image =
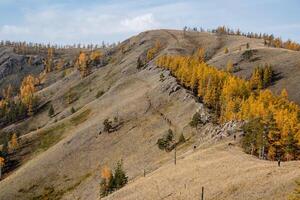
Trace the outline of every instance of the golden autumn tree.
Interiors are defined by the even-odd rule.
[[[224,71],[221,71],[214,67],[202,61],[195,54],[192,56],[166,55],[158,57],[156,64],[160,67],[170,70],[171,74],[176,77],[181,84],[194,91],[197,87],[197,92],[195,94],[199,96],[207,106],[211,107],[219,117],[219,121],[222,123],[233,120],[237,121],[242,120],[248,122],[259,120],[248,127],[254,128],[250,133],[249,139],[254,140],[256,143],[247,143],[252,145],[251,149],[258,155],[273,160],[277,159],[290,160],[300,159],[299,150],[300,146],[300,119],[299,117],[300,109],[298,105],[288,100],[288,95],[286,90],[284,89],[279,96],[274,95],[271,91],[263,88],[269,84],[272,78],[272,71],[269,65],[255,68],[250,81],[244,80]],[[264,129],[264,131],[255,131],[255,128]],[[258,122],[261,126],[255,126]]]
[[[148,62],[153,59],[155,55],[159,52],[161,48],[161,44],[160,41],[157,40],[154,45],[154,47],[150,48],[147,52],[146,58],[147,62]]]
[[[110,186],[112,178],[112,172],[110,168],[106,166],[104,166],[101,170],[101,178],[100,189],[100,193],[101,197],[107,196],[109,194],[110,190]]]
[[[65,60],[61,58],[61,60],[60,58],[55,67],[56,70],[62,70],[64,66],[65,62]]]
[[[254,72],[252,74],[250,81],[251,87],[254,89],[262,89],[263,87],[262,73],[260,72],[262,72],[260,68],[256,67],[254,70]]]
[[[102,52],[98,50],[96,50],[92,51],[92,52],[89,57],[89,58],[92,62],[99,63],[102,57],[103,57],[103,53]]]
[[[20,89],[20,98],[22,103],[27,106],[29,116],[32,116],[33,114],[33,107],[34,107],[36,103],[36,99],[34,95],[35,91],[36,91],[35,86],[35,78],[31,75],[29,75],[23,79]]]
[[[13,152],[18,148],[19,144],[18,143],[18,139],[16,133],[14,133],[11,138],[10,142],[9,143],[9,149],[12,153]]]
[[[48,73],[52,71],[54,63],[53,62],[53,57],[54,49],[52,48],[48,48],[47,53],[47,57],[44,61],[45,68],[45,72]]]
[[[205,60],[205,49],[204,48],[200,48],[196,51],[195,56],[199,63],[206,61]]]
[[[226,47],[224,50],[224,52],[225,54],[229,53],[229,49]]]
[[[87,57],[86,53],[82,52],[80,52],[80,55],[79,53],[77,64],[78,62],[78,69],[80,72],[82,78],[85,77],[90,74],[90,69],[88,61],[89,61],[88,59],[88,55]]]
[[[234,68],[233,64],[231,60],[228,60],[226,67],[226,71],[230,73],[233,73],[234,72]]]
[[[4,98],[8,100],[9,99],[11,98],[12,92],[13,90],[11,84],[9,84],[7,88],[4,88],[2,93]]]

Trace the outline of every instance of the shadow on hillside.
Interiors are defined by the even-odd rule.
[[[272,79],[272,83],[269,85],[271,86],[275,85],[275,83],[285,77],[282,75],[282,72],[274,72],[273,75]]]

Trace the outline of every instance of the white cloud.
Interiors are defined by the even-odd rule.
[[[6,35],[11,34],[17,35],[22,34],[29,34],[30,32],[30,30],[28,28],[15,26],[16,25],[5,25],[3,26],[2,26],[0,30],[0,34],[8,34]]]
[[[27,10],[24,15],[23,20],[20,25],[5,25],[0,28],[0,38],[3,38],[13,40],[27,40],[35,42],[49,42],[68,43],[79,42],[84,43],[95,42],[99,43],[104,40],[110,39],[109,42],[124,39],[130,35],[149,29],[158,28],[159,24],[155,19],[152,13],[137,13],[131,12],[130,18],[125,12],[121,14],[116,12],[116,10],[120,9],[113,6],[106,6],[90,7],[82,9],[71,9],[59,6],[57,6],[35,11],[31,10]]]
[[[135,31],[140,31],[148,29],[151,29],[159,27],[159,23],[155,20],[152,13],[147,13],[149,14],[146,14],[138,16],[131,18],[127,18],[121,21],[121,24],[124,28],[124,30]]]

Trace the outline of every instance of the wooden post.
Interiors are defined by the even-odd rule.
[[[202,187],[201,200],[204,200],[204,187],[202,185]]]
[[[174,163],[176,166],[176,147],[175,145],[174,152]]]
[[[146,176],[146,172],[144,168],[143,173],[144,178]]]

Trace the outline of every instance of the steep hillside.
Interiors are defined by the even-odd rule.
[[[37,74],[41,73],[43,69],[41,57],[39,56],[34,56],[34,57],[31,64],[28,63],[29,57],[30,56],[23,55],[19,55],[13,52],[13,48],[7,47],[0,47],[0,86],[1,92],[3,88],[7,88],[10,83],[14,89],[19,88],[20,85],[23,78],[28,75],[31,74],[37,75]]]
[[[19,139],[20,147],[14,158],[19,161],[16,170],[9,172],[0,183],[0,199],[99,199],[100,169],[104,166],[112,166],[122,158],[129,180],[129,184],[106,199],[194,199],[199,197],[201,186],[205,186],[206,199],[281,199],[293,190],[295,180],[300,177],[299,161],[284,163],[281,168],[276,167],[276,162],[263,161],[245,154],[236,144],[228,146],[228,142],[235,143],[223,136],[231,137],[230,130],[208,121],[202,128],[196,129],[189,126],[193,114],[197,111],[210,118],[209,112],[204,105],[198,102],[191,93],[178,84],[169,72],[156,67],[152,59],[145,67],[137,70],[137,61],[139,57],[145,57],[148,49],[154,46],[156,41],[161,41],[162,49],[157,56],[165,54],[191,54],[201,47],[206,49],[208,62],[222,69],[230,59],[242,69],[235,74],[248,78],[253,68],[260,63],[271,63],[278,77],[271,87],[276,93],[286,86],[292,100],[300,103],[300,94],[297,88],[300,84],[300,52],[264,47],[262,40],[245,38],[240,36],[217,35],[208,33],[189,32],[184,35],[182,31],[168,30],[158,30],[145,32],[126,40],[108,53],[110,59],[107,65],[94,68],[89,76],[82,78],[77,70],[71,67],[64,71],[53,71],[47,75],[45,87],[36,93],[44,107],[33,116],[4,128],[1,133],[17,132],[21,135]],[[188,141],[178,148],[179,163],[174,167],[173,152],[166,152],[159,149],[156,143],[169,129],[173,129],[176,140],[182,132]],[[118,125],[116,131],[109,133],[103,132],[103,121],[107,118],[114,119]],[[253,53],[247,60],[243,56],[246,43],[250,43],[250,48]],[[53,117],[47,116],[50,103],[54,106],[55,113]],[[68,97],[71,93],[75,99],[68,103]],[[229,53],[224,53],[225,47],[229,48]],[[142,177],[144,169],[147,177]],[[192,150],[195,144],[197,150]],[[160,80],[163,73],[164,80]],[[97,95],[101,91],[103,95]]]

